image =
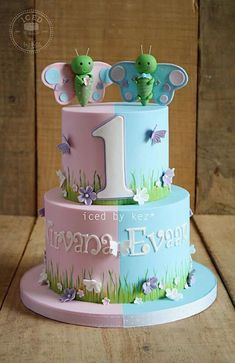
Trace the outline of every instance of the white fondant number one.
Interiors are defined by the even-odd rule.
[[[97,197],[101,199],[124,198],[133,197],[133,191],[127,188],[125,181],[124,149],[124,120],[122,116],[115,116],[115,117],[95,130],[93,131],[92,135],[96,137],[100,137],[104,140],[105,146],[105,153],[106,175],[106,186],[102,191],[98,192]]]

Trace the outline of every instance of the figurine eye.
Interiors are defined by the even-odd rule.
[[[138,62],[138,65],[141,65],[141,62]]]
[[[150,65],[150,62],[147,62],[148,65]]]
[[[81,63],[80,61],[80,65],[83,65],[82,61]]]
[[[88,62],[89,66],[91,63],[92,62]]]

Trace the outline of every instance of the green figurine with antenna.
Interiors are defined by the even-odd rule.
[[[75,83],[75,92],[79,102],[81,106],[85,106],[88,104],[90,96],[91,96],[93,80],[93,76],[91,72],[93,68],[93,62],[92,58],[88,55],[89,49],[88,47],[86,54],[87,55],[79,55],[76,49],[75,50],[77,56],[72,59],[71,66],[73,73],[74,71],[75,77],[74,81]]]
[[[143,106],[147,105],[149,101],[153,98],[153,89],[155,81],[153,75],[157,68],[157,62],[155,58],[151,53],[151,46],[150,46],[148,54],[144,54],[142,44],[141,46],[141,55],[138,56],[135,62],[135,66],[137,71],[141,74],[134,78],[135,83],[136,82],[138,93],[138,98],[142,104]]]

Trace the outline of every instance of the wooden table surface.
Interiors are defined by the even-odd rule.
[[[30,217],[0,216],[0,252],[1,256],[0,275],[0,362],[49,362],[114,363],[157,362],[204,363],[211,362],[216,363],[235,362],[235,318],[234,313],[235,291],[235,273],[234,269],[235,261],[234,252],[235,216],[207,216],[199,215],[193,217],[191,228],[191,241],[195,244],[197,251],[194,259],[206,265],[216,274],[218,281],[218,297],[215,303],[208,309],[200,314],[190,318],[173,323],[149,327],[123,329],[91,328],[70,325],[49,320],[30,311],[21,304],[19,293],[19,285],[21,276],[31,267],[42,262],[44,242],[44,235],[43,220]]]

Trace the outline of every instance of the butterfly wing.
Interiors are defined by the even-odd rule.
[[[43,71],[41,77],[44,84],[49,88],[53,89],[55,98],[58,103],[62,105],[68,105],[75,96],[74,83],[74,73],[73,73],[70,65],[65,63],[55,63],[46,67]]]
[[[91,97],[90,95],[89,102],[95,103],[93,102],[100,102],[103,100],[105,93],[105,88],[110,85],[112,84],[112,82],[109,77],[109,69],[112,67],[108,64],[103,62],[97,61],[95,61],[94,64],[93,71],[92,69],[92,74],[94,78],[92,86]]]
[[[155,72],[153,76],[155,80],[155,84],[153,90],[153,96],[154,102],[159,105],[164,106],[170,104],[174,96],[174,92],[178,89],[182,88],[187,84],[188,80],[188,76],[185,70],[177,65],[164,63],[159,63]]]
[[[137,94],[137,89],[136,84],[134,81],[138,73],[135,68],[135,63],[130,61],[125,61],[117,63],[116,64],[112,66],[109,72],[109,75],[110,79],[120,87],[121,94],[123,99],[128,102],[131,102],[136,101],[138,93]]]
[[[159,131],[154,131],[151,137],[152,141],[153,144],[160,143],[161,143],[161,139],[165,137],[166,131],[167,130],[157,130]]]

